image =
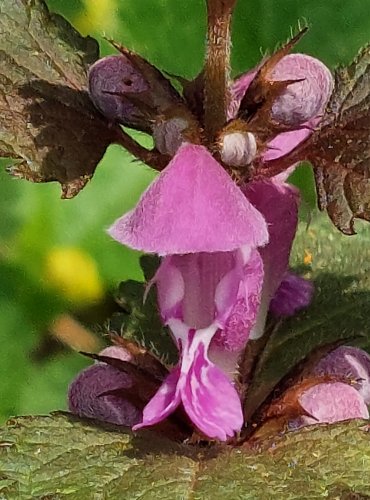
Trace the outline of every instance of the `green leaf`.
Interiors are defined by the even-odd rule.
[[[191,498],[196,499],[249,499],[277,497],[286,499],[309,498],[359,498],[351,495],[368,493],[370,488],[370,435],[363,423],[359,421],[328,426],[316,426],[282,436],[253,449],[246,447],[236,448],[215,446],[208,448],[173,443],[148,431],[132,434],[123,428],[111,427],[100,428],[92,422],[82,422],[63,413],[44,417],[21,417],[10,420],[0,433],[0,495],[8,500],[17,499],[52,498],[76,500],[102,499],[106,498],[157,499]]]
[[[59,181],[62,185],[63,196],[69,198],[78,193],[92,176],[108,145],[113,141],[118,131],[114,128],[109,128],[104,118],[94,109],[86,91],[87,67],[98,58],[98,44],[91,38],[82,38],[62,16],[50,15],[43,0],[1,0],[0,10],[0,156],[19,160],[9,169],[13,175],[36,182]]]
[[[158,310],[157,297],[153,286],[147,294],[146,291],[148,284],[153,277],[159,264],[159,258],[151,256],[144,256],[139,260],[147,283],[141,283],[132,280],[126,281],[121,283],[117,294],[117,300],[124,312],[113,319],[110,325],[110,330],[121,332],[124,337],[138,343],[158,356],[166,363],[174,363],[177,358],[177,350],[167,329],[163,327]]]
[[[306,358],[316,348],[343,340],[348,344],[356,344],[365,348],[370,348],[370,229],[362,223],[358,225],[358,236],[346,237],[331,227],[326,217],[320,216],[307,228],[302,222],[295,242],[292,254],[292,265],[300,268],[306,278],[315,280],[315,293],[313,302],[307,310],[300,314],[284,321],[282,326],[271,335],[263,352],[259,359],[248,393],[246,407],[247,416],[252,415],[283,377],[298,363]],[[312,255],[312,266],[303,266],[304,256],[308,253]]]

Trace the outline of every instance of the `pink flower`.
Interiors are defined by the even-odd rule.
[[[134,430],[161,422],[181,404],[195,426],[208,437],[224,441],[238,433],[243,425],[242,407],[235,381],[239,360],[249,339],[257,339],[263,334],[270,303],[275,311],[292,312],[306,305],[312,299],[308,284],[287,274],[290,250],[297,226],[299,196],[297,190],[285,183],[288,171],[274,179],[253,181],[240,188],[205,146],[190,144],[191,133],[194,117],[183,109],[186,103],[153,68],[126,51],[120,59],[106,59],[107,68],[117,67],[120,73],[130,74],[131,91],[110,71],[108,79],[101,78],[100,69],[104,70],[104,63],[95,65],[90,73],[90,92],[102,112],[125,124],[138,120],[137,128],[151,131],[158,151],[171,156],[172,160],[142,196],[136,207],[114,223],[109,232],[114,239],[132,248],[161,256],[162,262],[152,282],[157,287],[159,308],[163,323],[168,326],[179,353],[179,362],[169,374],[158,391],[143,410],[142,420],[135,425]],[[261,156],[265,160],[286,154],[308,135],[319,120],[332,88],[332,76],[322,63],[307,56],[294,55],[284,57],[274,68],[272,78],[276,80],[297,79],[272,103],[272,118],[292,130],[275,136]],[[250,163],[259,154],[256,137],[250,132],[236,132],[223,137],[224,148],[218,151],[225,165],[239,167]],[[231,88],[232,100],[229,111],[229,119],[237,117],[239,104],[257,71],[253,70],[236,81]],[[140,100],[149,106],[152,126],[147,126],[144,115],[140,113]],[[119,86],[121,101],[114,93],[104,91],[102,84],[114,90]],[[149,81],[140,74],[140,67],[150,76]],[[169,112],[176,107],[178,114]]]
[[[194,424],[208,437],[225,440],[241,430],[243,418],[239,396],[233,382],[238,359],[259,319],[259,330],[255,337],[261,336],[269,303],[286,271],[292,241],[296,230],[298,197],[295,189],[274,181],[257,182],[246,187],[244,194],[204,147],[184,144],[169,165],[143,195],[135,209],[118,220],[110,230],[110,234],[120,242],[134,248],[164,256],[154,280],[158,289],[160,313],[165,324],[169,326],[180,353],[180,364],[173,370],[143,412],[143,420],[135,429],[159,422],[171,413],[181,403]],[[264,267],[270,270],[264,281]]]

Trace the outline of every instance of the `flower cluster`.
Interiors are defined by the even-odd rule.
[[[241,431],[244,423],[242,404],[237,385],[239,363],[248,343],[263,336],[268,311],[281,316],[290,315],[309,304],[314,290],[311,283],[291,273],[287,267],[298,220],[299,192],[285,181],[295,165],[274,178],[234,180],[230,173],[250,168],[256,159],[261,162],[284,156],[310,135],[320,120],[333,87],[331,72],[318,60],[303,54],[288,54],[280,57],[269,73],[269,86],[281,88],[272,99],[269,119],[277,131],[261,143],[258,134],[248,129],[248,121],[241,127],[241,112],[248,90],[261,75],[263,64],[228,84],[227,122],[211,144],[202,132],[204,111],[195,86],[187,85],[182,97],[158,71],[138,56],[123,50],[120,55],[105,57],[91,68],[89,80],[91,98],[99,110],[109,119],[152,134],[157,152],[168,158],[167,165],[142,196],[135,208],[114,223],[108,233],[117,241],[134,249],[161,256],[161,263],[150,285],[157,288],[159,311],[164,325],[168,327],[179,354],[178,364],[172,368],[141,412],[114,390],[131,386],[130,376],[102,362],[84,371],[71,386],[69,396],[70,410],[78,414],[138,428],[159,424],[181,406],[196,429],[209,438],[225,441]],[[303,425],[315,421],[329,421],[367,415],[368,389],[369,375],[369,359],[356,351],[348,362],[350,379],[367,378],[360,388],[351,387],[346,381],[317,385],[303,394],[300,403],[308,415],[291,425]],[[317,370],[337,374],[336,367],[348,361],[347,351],[337,350],[317,366]],[[134,362],[124,349],[115,348],[105,355]],[[331,414],[323,413],[321,399],[332,398]],[[185,98],[193,87],[192,99]],[[342,361],[334,366],[336,357]]]

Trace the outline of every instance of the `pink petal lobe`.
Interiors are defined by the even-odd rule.
[[[190,369],[186,377],[186,382],[182,390],[182,399],[185,411],[199,430],[209,437],[223,441],[225,441],[241,430],[243,423],[243,417],[239,395],[230,381],[223,372],[209,361],[206,355],[206,349],[203,343],[199,343]]]
[[[275,67],[270,80],[279,81],[292,79],[301,80],[288,86],[286,90],[275,101],[272,108],[272,119],[293,128],[289,131],[279,134],[271,140],[262,156],[263,161],[268,161],[285,155],[294,149],[297,145],[308,137],[319,122],[334,86],[334,81],[330,71],[321,61],[305,54],[289,54],[281,59]],[[237,79],[231,88],[231,102],[229,110],[229,119],[236,117],[241,102],[258,69],[255,68]]]
[[[279,287],[270,303],[270,312],[277,316],[292,316],[302,309],[308,307],[311,302],[314,291],[314,286],[312,282],[288,271],[281,282]]]
[[[175,258],[174,256],[169,256],[164,258],[163,258],[161,263],[154,278],[157,287],[158,301],[161,315],[164,322],[166,324],[170,318],[182,318],[183,302],[185,294],[185,282],[182,274],[180,270],[176,265]]]
[[[319,119],[313,119],[306,123],[305,125],[298,129],[278,134],[268,143],[267,148],[262,154],[262,160],[265,162],[279,158],[286,155],[294,149],[303,141],[311,135],[315,127],[319,123]]]
[[[230,95],[231,97],[228,112],[228,119],[230,120],[236,117],[239,110],[240,104],[243,98],[246,91],[253,80],[257,73],[257,68],[249,71],[242,75],[232,83],[230,90]]]
[[[335,375],[345,377],[354,382],[353,388],[355,387],[364,400],[367,405],[370,405],[370,355],[365,351],[356,347],[342,346],[334,350],[322,359],[316,366],[313,373],[320,375]]]
[[[166,378],[157,392],[144,409],[142,421],[134,426],[133,431],[143,427],[150,426],[158,423],[166,418],[177,408],[181,401],[179,391],[177,387],[180,375],[180,368],[175,368]]]
[[[186,325],[177,320],[170,320],[170,326],[178,342],[181,353],[181,360],[179,366],[172,371],[156,394],[144,409],[142,422],[134,426],[134,430],[160,422],[171,414],[181,402],[185,411],[196,427],[208,437],[224,441],[240,430],[243,424],[243,417],[240,400],[237,392],[230,381],[222,371],[210,362],[207,355],[209,345],[217,329],[216,324],[202,330],[187,329],[187,334],[185,334]]]
[[[288,86],[280,96],[275,101],[272,108],[272,118],[278,122],[291,126],[298,126],[310,120],[323,112],[334,86],[334,81],[330,71],[321,61],[305,54],[289,54],[281,59],[277,64],[274,69],[271,77],[273,81],[292,80],[301,80]]]
[[[340,382],[326,383],[319,384],[305,391],[299,399],[300,403],[306,412],[314,418],[304,417],[302,423],[334,423],[340,421],[349,419],[362,418],[366,419],[369,418],[369,412],[363,399],[355,388],[347,384]]]
[[[266,244],[268,240],[267,228],[262,216],[245,198],[240,190],[221,166],[203,146],[183,144],[170,163],[142,196],[136,208],[117,221],[109,231],[110,235],[119,242],[135,249],[162,255],[202,252],[231,251],[245,245],[254,248]]]
[[[218,331],[213,341],[218,346],[222,347],[227,351],[239,351],[244,348],[253,327],[256,321],[260,304],[264,272],[262,259],[258,251],[254,250],[246,264],[242,267],[237,275],[234,269],[234,278],[237,284],[237,292],[227,298],[229,299],[228,307],[223,326]]]

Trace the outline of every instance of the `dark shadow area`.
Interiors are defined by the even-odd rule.
[[[63,184],[76,184],[70,188],[79,190],[93,174],[96,167],[109,144],[114,142],[117,132],[94,108],[86,91],[73,89],[67,86],[52,84],[43,80],[34,80],[18,88],[16,100],[18,110],[21,117],[19,125],[21,132],[18,137],[20,151],[27,148],[34,164],[29,167],[22,165],[24,176],[39,182],[56,180]]]
[[[220,446],[209,446],[202,448],[197,445],[189,445],[173,440],[165,434],[164,429],[159,426],[141,430],[134,433],[129,427],[122,426],[111,424],[97,420],[79,417],[71,413],[62,411],[52,412],[50,415],[63,416],[72,422],[81,423],[85,426],[103,430],[107,432],[119,433],[123,435],[129,435],[131,448],[123,453],[129,458],[136,459],[143,459],[149,455],[169,455],[174,454],[191,458],[195,460],[199,458],[200,451],[207,451],[207,457],[209,451],[214,450],[214,452],[210,458],[216,456]]]
[[[146,281],[144,283],[131,280],[120,283],[119,288],[116,294],[116,299],[121,308],[121,312],[115,315],[111,318],[109,326],[111,331],[130,339],[140,344],[153,353],[167,364],[176,364],[178,357],[178,352],[174,342],[167,328],[163,326],[158,309],[157,295],[155,286],[151,286],[148,292],[147,288],[159,265],[159,257],[146,255],[140,258],[140,262]]]

